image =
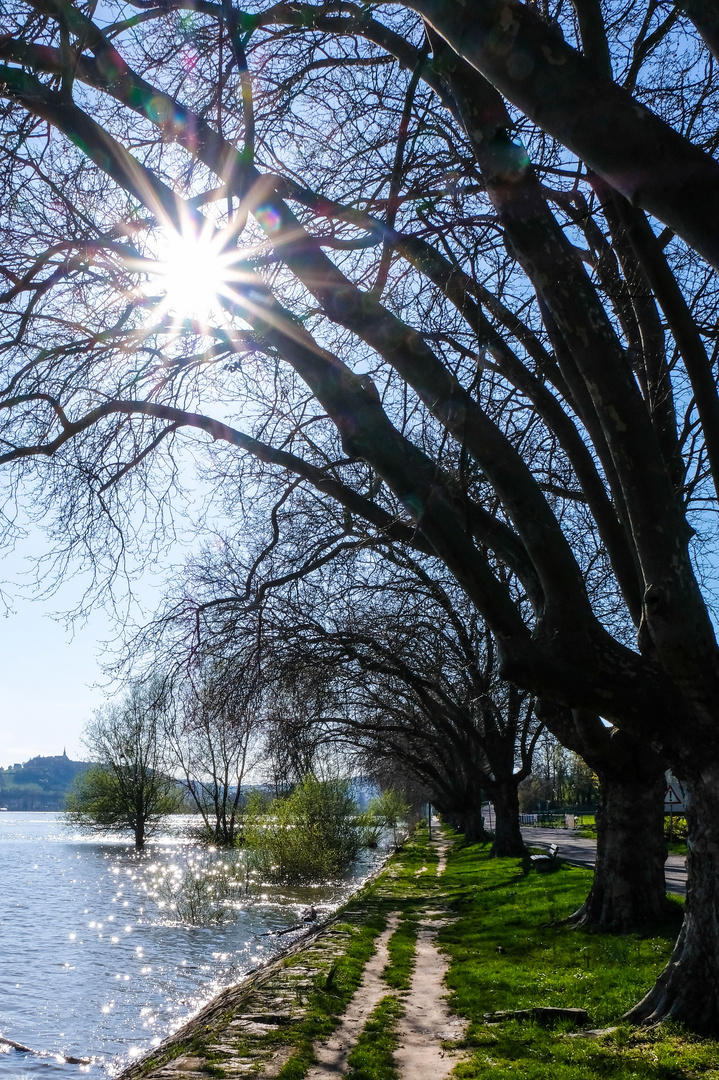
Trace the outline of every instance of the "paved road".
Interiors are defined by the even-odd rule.
[[[593,867],[596,859],[596,841],[576,835],[572,829],[548,829],[537,827],[524,827],[521,832],[526,844],[549,845],[555,842],[559,848],[559,855],[571,862]],[[665,864],[665,875],[668,891],[681,896],[686,895],[686,878],[685,857],[676,855],[669,855]]]

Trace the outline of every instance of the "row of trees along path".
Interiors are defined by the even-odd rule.
[[[310,550],[323,565],[346,544],[407,547],[433,575],[450,575],[494,636],[503,678],[540,700],[546,724],[592,759],[605,785],[605,847],[618,877],[629,865],[617,805],[644,819],[665,762],[686,785],[690,834],[686,917],[671,963],[631,1017],[650,1022],[670,1016],[698,1030],[719,1031],[719,657],[710,610],[719,467],[715,271],[719,263],[718,165],[715,159],[717,26],[709,4],[587,1],[549,10],[517,0],[415,0],[389,5],[257,3],[250,13],[216,0],[135,0],[135,13],[63,0],[6,0],[0,46],[3,222],[0,423],[8,502],[4,538],[16,539],[18,502],[47,529],[54,569],[61,576],[81,560],[92,568],[82,606],[164,552],[191,485],[188,457],[201,469],[208,514],[188,513],[200,536],[229,518],[240,533],[264,532],[268,553],[286,538],[298,557],[280,578],[287,581]],[[214,299],[197,312],[198,285],[178,303],[168,237],[190,240]],[[586,904],[586,919],[604,921],[623,891],[603,887]],[[650,907],[661,853],[652,840],[653,861],[634,884]],[[257,604],[261,588],[255,566],[247,579],[247,602]]]

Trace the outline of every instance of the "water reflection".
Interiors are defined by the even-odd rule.
[[[224,903],[234,909],[232,920],[196,926],[180,921],[170,894],[162,892],[162,882],[173,881],[182,870],[203,856],[180,832],[160,838],[140,854],[116,838],[100,842],[65,829],[59,814],[1,813],[0,824],[0,1035],[48,1055],[37,1058],[0,1044],[0,1072],[26,1077],[54,1072],[97,1075],[117,1072],[128,1059],[159,1043],[223,987],[229,985],[287,943],[293,935],[275,937],[270,934],[294,924],[309,905],[320,914],[338,905],[368,871],[367,865],[357,867],[354,875],[341,882],[297,889],[256,883],[246,895],[246,879]],[[90,1066],[65,1063],[60,1054],[93,1059]]]

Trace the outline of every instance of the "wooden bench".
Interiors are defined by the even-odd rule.
[[[536,867],[538,871],[543,871],[549,869],[553,864],[557,856],[559,848],[557,844],[551,844],[547,853],[539,854],[531,854],[530,859],[531,863]]]

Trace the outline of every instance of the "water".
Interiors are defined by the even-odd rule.
[[[294,935],[267,936],[267,932],[292,926],[309,903],[322,915],[342,902],[370,869],[363,864],[342,883],[299,889],[255,884],[247,898],[240,896],[241,909],[235,922],[212,926],[179,925],[147,895],[147,885],[153,875],[186,861],[195,851],[193,844],[180,835],[161,837],[139,854],[123,840],[82,836],[65,826],[59,814],[2,812],[0,816],[0,1035],[40,1052],[41,1057],[0,1046],[0,1080],[60,1074],[108,1077],[175,1030],[220,990],[287,945]],[[90,1065],[67,1064],[60,1055],[93,1059]]]

